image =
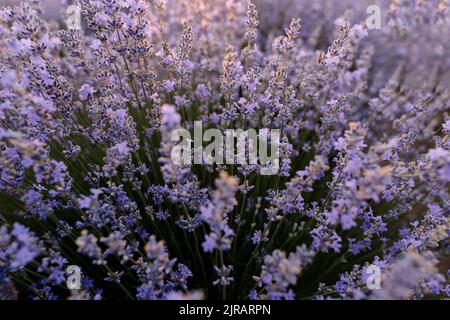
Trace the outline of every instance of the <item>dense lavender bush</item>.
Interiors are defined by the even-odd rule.
[[[34,0],[0,10],[0,297],[4,299],[232,299],[395,299],[442,298],[449,295],[450,175],[450,58],[450,11],[446,0],[380,1],[382,28],[370,31],[365,23],[368,1],[299,1],[183,0],[82,0],[80,4],[83,22],[81,30],[68,28],[64,22],[44,21],[39,3]],[[194,129],[194,121],[201,121],[204,128],[280,129],[279,173],[264,176],[261,164],[194,164],[173,162],[171,133],[178,128]],[[72,267],[81,269],[81,288],[69,290],[67,280]],[[370,288],[367,284],[375,266],[381,273],[381,289]]]

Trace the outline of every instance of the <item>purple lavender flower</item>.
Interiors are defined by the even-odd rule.
[[[382,17],[380,27],[367,23],[368,1],[315,1],[265,0],[151,1],[137,0],[121,1],[83,0],[80,4],[83,22],[79,28],[61,21],[46,21],[40,1],[23,1],[17,6],[0,8],[0,298],[61,299],[362,299],[429,299],[449,296],[448,265],[450,226],[450,117],[449,113],[450,51],[449,4],[444,0],[415,1],[379,0]],[[246,159],[264,145],[237,138],[234,149],[223,152],[240,163],[206,162],[206,149],[219,156],[222,150],[211,149],[225,130],[265,133],[276,129],[281,138],[272,163],[264,163],[260,152],[252,162]],[[190,156],[201,161],[177,161],[172,152],[182,144],[172,137],[181,130],[186,134],[186,142],[194,147]],[[68,266],[77,266],[81,271],[80,290],[65,289]],[[372,268],[381,272],[381,289],[368,288]],[[275,175],[266,175],[270,166],[278,169]]]

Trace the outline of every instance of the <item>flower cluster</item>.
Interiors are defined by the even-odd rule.
[[[0,299],[398,299],[443,298],[449,296],[450,210],[450,41],[450,10],[448,0],[380,0],[381,29],[370,29],[366,23],[368,2],[364,1],[212,0],[81,0],[77,5],[83,22],[77,29],[60,21],[48,21],[39,0],[23,0],[19,6],[0,8]],[[266,163],[218,164],[199,159],[195,164],[175,162],[171,155],[176,143],[170,135],[179,128],[190,130],[200,121],[205,129],[278,129],[281,143],[276,155],[280,170],[274,175],[263,175]],[[81,269],[79,290],[67,287],[69,265]],[[380,271],[381,288],[373,289],[369,284],[373,267]],[[246,141],[239,141],[238,149],[246,149]]]

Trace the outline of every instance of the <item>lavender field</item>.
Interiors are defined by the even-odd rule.
[[[450,291],[450,7],[449,0],[314,0],[108,0],[14,1],[0,0],[0,300],[197,300],[448,299]]]

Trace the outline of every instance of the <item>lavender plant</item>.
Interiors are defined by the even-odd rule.
[[[45,21],[39,0],[1,9],[0,22],[0,299],[402,299],[443,298],[449,296],[450,174],[450,58],[450,22],[448,0],[401,0],[379,1],[383,19],[381,30],[370,30],[365,23],[367,2],[278,1],[275,10],[271,1],[159,0],[81,0],[79,5],[83,23],[79,28],[68,27],[64,22]],[[177,128],[194,129],[194,121],[201,121],[204,128],[227,129],[280,129],[279,169],[276,175],[264,175],[262,163],[222,164],[175,162],[171,156],[175,144],[170,135]],[[80,287],[72,289],[67,279],[69,265],[81,269]],[[369,286],[374,265],[379,271],[381,282],[379,289]]]

